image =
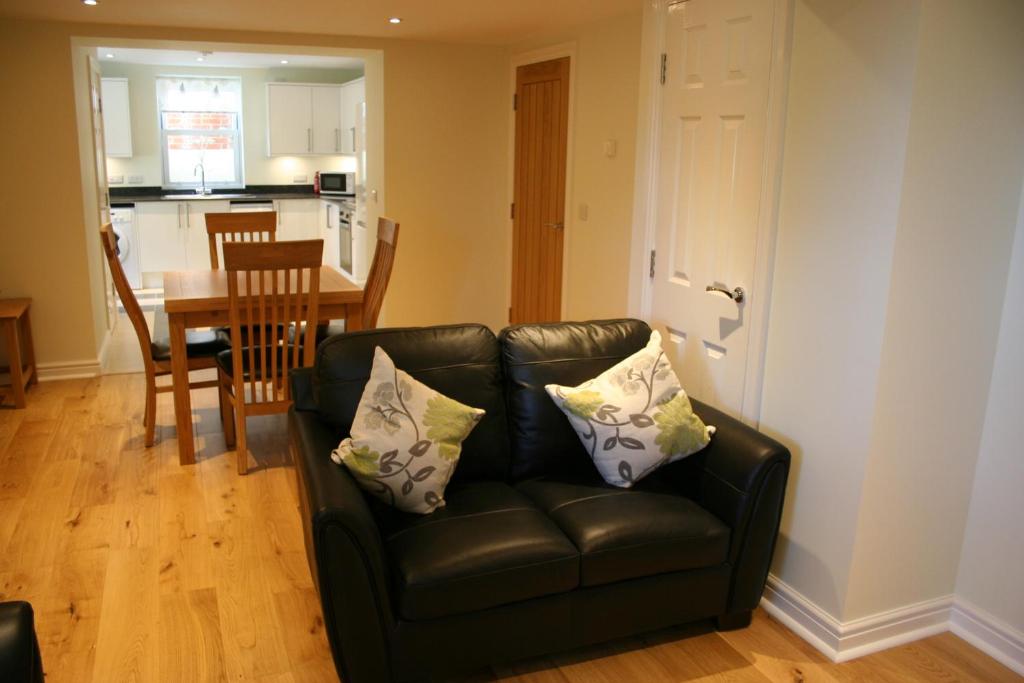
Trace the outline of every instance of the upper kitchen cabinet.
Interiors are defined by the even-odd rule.
[[[105,149],[107,157],[116,157],[129,158],[133,156],[128,78],[101,78],[102,117],[104,129]]]
[[[280,83],[268,83],[267,87],[268,97],[268,155],[324,155],[341,153],[343,144],[342,105],[341,86]]]
[[[345,154],[355,154],[357,150],[356,136],[358,112],[358,108],[365,100],[365,81],[362,77],[341,86],[341,138],[340,153]]]

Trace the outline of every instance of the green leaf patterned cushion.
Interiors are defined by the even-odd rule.
[[[444,506],[444,490],[459,460],[462,443],[483,416],[486,411],[464,405],[431,389],[396,367],[391,358],[377,346],[370,376],[358,406],[350,437],[343,440],[330,456],[335,463],[346,466],[363,489],[400,510],[425,514]]]
[[[611,485],[628,488],[662,465],[681,459],[706,447],[714,430],[714,426],[706,426],[693,411],[689,400],[662,349],[660,334],[654,330],[645,348],[617,364],[600,375],[574,388],[551,384],[544,388],[573,425],[603,479]]]

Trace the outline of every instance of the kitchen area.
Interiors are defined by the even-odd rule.
[[[143,306],[161,304],[163,271],[209,269],[210,259],[204,213],[277,211],[277,240],[324,239],[324,262],[361,284],[366,278],[374,245],[368,228],[367,199],[375,200],[377,192],[367,189],[367,130],[365,68],[361,59],[348,57],[100,47],[95,55],[102,77],[102,108],[111,222],[116,233],[120,260],[130,283]]]

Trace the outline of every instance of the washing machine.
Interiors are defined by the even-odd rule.
[[[116,237],[119,258],[128,281],[132,289],[142,289],[142,274],[140,264],[140,246],[138,236],[138,230],[134,219],[135,213],[133,205],[132,207],[112,207],[110,212],[112,226]]]

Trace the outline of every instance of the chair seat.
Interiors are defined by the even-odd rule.
[[[203,358],[216,356],[220,352],[230,348],[230,342],[223,339],[213,330],[186,330],[186,350],[189,358]],[[152,360],[157,361],[169,361],[171,357],[168,322],[167,317],[162,308],[156,311],[154,322],[154,328],[150,346]]]
[[[216,354],[217,367],[229,376],[233,377],[234,368],[233,363],[233,350],[229,348]],[[279,376],[285,365],[283,355],[286,349],[289,354],[288,368],[296,366],[291,361],[294,345],[276,347],[275,352],[277,356],[276,365]],[[250,380],[251,373],[249,347],[241,347],[243,375],[245,380]],[[261,374],[265,355],[269,358],[263,347],[256,347],[253,353],[253,358],[257,373]],[[299,351],[300,363],[302,352],[300,346]],[[268,376],[273,367],[267,369]]]
[[[286,323],[277,323],[277,336],[274,335],[274,326],[271,324],[266,325],[266,336],[267,340],[288,340],[289,343],[293,342],[290,331],[291,329],[290,325]],[[230,327],[219,327],[214,329],[220,339],[230,348],[231,343],[231,331]],[[249,333],[250,329],[247,325],[240,328],[242,346],[250,346]],[[261,341],[257,339],[257,345]]]
[[[652,475],[632,489],[622,489],[606,484],[596,474],[591,478],[541,478],[520,483],[516,489],[529,498],[554,521],[579,550],[581,555],[581,586],[592,586],[663,573],[717,565],[726,562],[731,530],[715,516]]]
[[[325,340],[330,337],[345,333],[346,327],[346,320],[332,320],[327,323],[321,323],[317,325],[316,332],[316,342],[317,346]],[[289,330],[289,342],[295,343],[295,329],[293,325]],[[301,338],[305,330],[305,322],[300,327],[300,331],[299,337]]]
[[[579,585],[579,554],[567,537],[526,497],[501,482],[474,482],[461,485],[452,483],[445,492],[446,506],[428,515],[402,513],[377,501],[372,502],[395,571],[400,615],[407,620],[421,620],[476,611],[500,605],[571,590]]]

